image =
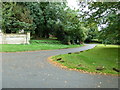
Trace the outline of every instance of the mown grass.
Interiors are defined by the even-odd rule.
[[[26,51],[30,51],[43,50],[47,50],[60,49],[71,48],[83,46],[84,45],[66,45],[62,44],[57,40],[31,40],[30,43],[32,43],[27,45],[21,44],[2,44],[4,45],[0,44],[0,52],[11,52]]]
[[[81,70],[89,72],[103,73],[110,74],[118,74],[118,72],[114,71],[113,68],[115,68],[119,70],[118,64],[120,63],[120,60],[117,59],[120,59],[120,56],[118,54],[118,50],[120,50],[120,46],[114,45],[107,45],[107,46],[100,44],[102,45],[96,45],[98,46],[90,50],[82,52],[69,54],[60,55],[52,57],[52,60],[53,58],[55,62],[56,61],[69,68]],[[97,70],[95,69],[99,67],[104,67],[104,69],[102,70]],[[65,62],[57,61],[58,58],[63,58],[61,59]]]

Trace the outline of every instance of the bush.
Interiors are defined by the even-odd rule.
[[[61,42],[56,40],[30,40],[30,43],[33,44],[38,44],[42,43],[51,44],[61,44]]]

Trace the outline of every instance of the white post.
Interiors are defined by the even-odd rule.
[[[29,42],[30,38],[30,32],[27,32],[27,41],[26,39],[27,42],[25,43],[30,44]]]
[[[3,36],[1,29],[0,30],[0,44],[2,44],[2,40]]]

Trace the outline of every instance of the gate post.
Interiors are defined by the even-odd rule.
[[[29,43],[30,39],[30,32],[28,30],[26,37],[27,37],[26,40],[27,38],[26,42],[27,44],[31,44]]]

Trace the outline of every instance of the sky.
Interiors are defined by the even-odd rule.
[[[76,8],[77,10],[78,8],[77,1],[79,0],[67,0],[68,4],[68,6],[72,9]]]
[[[81,0],[67,0],[68,4],[68,6],[72,9],[79,9],[80,10],[79,6],[78,5],[79,2],[77,2]],[[84,11],[87,11],[88,10],[88,6],[86,4],[86,8],[85,6]],[[86,1],[87,1],[88,0],[86,0]]]

